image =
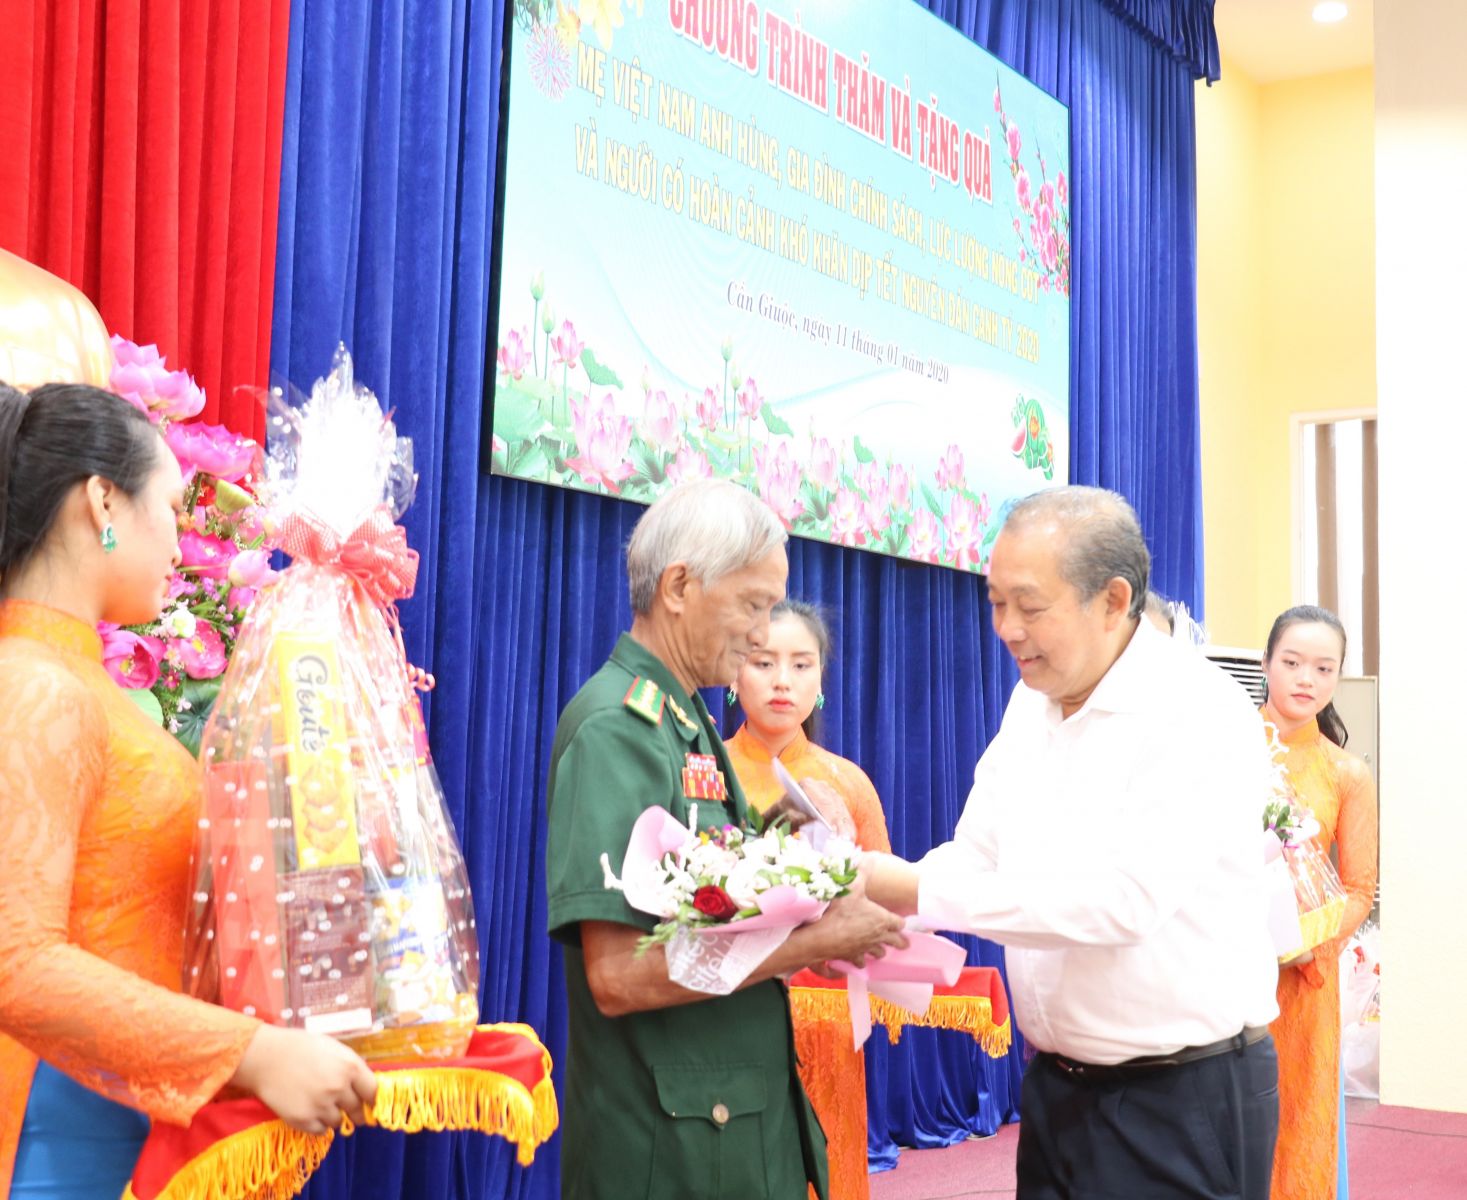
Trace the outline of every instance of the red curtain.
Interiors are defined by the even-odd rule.
[[[281,141],[289,28],[289,0],[0,0],[0,244],[79,287],[95,303],[109,329],[140,343],[156,343],[172,367],[188,369],[209,395],[204,417],[261,439],[265,422],[259,395],[248,388],[268,384]]]

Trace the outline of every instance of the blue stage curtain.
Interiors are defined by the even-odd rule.
[[[326,370],[338,339],[415,444],[421,485],[405,525],[422,558],[417,597],[401,606],[408,653],[440,678],[428,712],[434,753],[469,860],[484,951],[483,1009],[486,1019],[529,1021],[560,1058],[566,1025],[559,955],[545,936],[543,787],[556,716],[631,620],[619,552],[641,509],[615,500],[480,475],[477,460],[485,370],[504,5],[488,0],[419,0],[370,7],[343,0],[296,0],[292,14],[272,366],[278,377],[304,387]],[[928,7],[1071,105],[1076,267],[1072,329],[1072,479],[1115,487],[1135,501],[1154,550],[1159,588],[1201,608],[1192,81],[1215,53],[1209,0],[935,0]],[[798,540],[791,545],[791,592],[823,602],[834,615],[841,654],[827,681],[827,745],[864,765],[884,799],[896,848],[914,857],[951,834],[969,785],[971,767],[995,731],[1016,676],[992,634],[979,578]],[[892,1049],[878,1030],[869,1055],[873,1143],[890,1159],[893,1134],[906,1144],[943,1145],[1016,1117],[1021,1053],[995,1064],[959,1035],[912,1030]],[[472,1135],[395,1136],[365,1130],[334,1150],[307,1193],[313,1197],[553,1197],[558,1191],[558,1138],[524,1171],[505,1145]],[[973,961],[1002,964],[997,946],[971,941]]]

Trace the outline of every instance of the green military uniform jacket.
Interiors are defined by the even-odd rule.
[[[619,892],[606,889],[600,859],[604,852],[618,872],[634,821],[649,805],[661,805],[686,822],[690,802],[699,804],[699,825],[742,821],[746,804],[702,697],[686,693],[663,663],[628,635],[622,635],[612,656],[566,706],[558,726],[549,769],[548,931],[563,944],[569,1007],[569,1047],[563,1113],[562,1196],[571,1200],[804,1200],[807,1179],[827,1195],[825,1140],[798,1080],[786,988],[773,980],[700,1002],[608,1019],[598,1011],[588,987],[579,938],[580,921],[609,921],[650,930],[655,918],[632,909]],[[683,772],[690,754],[715,755],[729,794],[726,802],[685,797]]]

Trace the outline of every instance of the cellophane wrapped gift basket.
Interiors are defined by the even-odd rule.
[[[418,562],[396,522],[413,498],[411,443],[400,437],[372,394],[354,382],[350,356],[339,349],[333,369],[298,410],[277,406],[270,419],[265,492],[282,547],[293,561],[255,600],[201,742],[205,797],[195,856],[186,984],[194,994],[273,1023],[337,1036],[369,1060],[454,1057],[463,1054],[477,1021],[478,948],[465,867],[433,765],[393,606],[412,592]]]

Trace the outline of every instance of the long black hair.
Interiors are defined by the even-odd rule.
[[[72,487],[95,475],[112,482],[126,497],[135,498],[159,463],[164,444],[145,414],[112,393],[84,384],[47,384],[26,395],[0,381],[0,580],[26,564],[45,542]]]
[[[824,671],[832,656],[832,636],[828,625],[819,607],[809,602],[786,597],[773,606],[770,616],[771,624],[783,617],[792,616],[802,621],[815,639],[820,669]],[[817,706],[804,720],[801,727],[808,740],[817,745],[820,728],[820,710]],[[726,730],[731,733],[737,730],[742,718],[739,702],[735,699],[727,709],[724,725]]]
[[[1301,605],[1290,608],[1277,617],[1268,636],[1264,658],[1265,664],[1271,660],[1280,637],[1290,627],[1301,624],[1323,624],[1336,631],[1340,640],[1340,662],[1343,667],[1347,641],[1346,632],[1338,616],[1328,609],[1311,605]],[[1317,719],[1321,734],[1342,748],[1347,744],[1348,732],[1332,701],[1319,712]],[[1267,683],[1265,679],[1264,692],[1267,700]]]

